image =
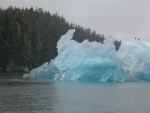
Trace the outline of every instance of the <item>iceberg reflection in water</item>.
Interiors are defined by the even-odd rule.
[[[57,46],[58,56],[54,59],[49,62],[51,63],[46,63],[41,66],[37,68],[32,70],[29,74],[26,74],[22,77],[27,78],[36,78],[49,79],[64,80],[75,81],[96,82],[108,82],[110,81],[115,82],[136,81],[142,81],[140,80],[149,81],[150,79],[150,69],[149,71],[150,63],[150,52],[149,54],[150,47],[150,43],[142,41],[137,40],[131,41],[124,41],[121,45],[119,51],[116,52],[114,44],[112,39],[106,39],[103,44],[96,42],[90,42],[87,40],[81,43],[75,42],[77,41],[72,40],[73,34],[75,31],[74,29],[70,29],[66,34],[61,37],[57,44]]]

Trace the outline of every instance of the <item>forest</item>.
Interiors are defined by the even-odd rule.
[[[95,41],[103,43],[106,37],[105,38],[104,34],[99,34],[95,32],[97,31],[91,31],[90,28],[85,28],[79,25],[74,25],[76,24],[67,22],[63,16],[59,16],[57,13],[53,14],[47,11],[43,11],[40,7],[35,9],[33,7],[29,8],[18,8],[10,6],[6,9],[0,8],[0,71],[22,71],[26,66],[30,70],[39,66],[46,62],[50,62],[49,61],[57,56],[57,51],[56,46],[57,42],[61,36],[65,34],[69,29],[76,29],[73,39],[79,42],[80,43],[87,39],[91,42]],[[114,42],[116,49],[117,50],[118,50],[120,45],[121,45],[121,41],[115,40]]]

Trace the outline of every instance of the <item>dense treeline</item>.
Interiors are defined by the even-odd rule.
[[[36,67],[48,61],[56,56],[57,56],[56,44],[60,37],[62,35],[66,33],[68,29],[72,28],[76,29],[76,31],[74,35],[74,40],[81,42],[86,39],[90,41],[95,41],[102,42],[103,44],[104,36],[104,35],[97,34],[95,31],[91,31],[89,28],[87,29],[84,28],[71,23],[70,25],[63,17],[56,14],[50,14],[52,13],[46,11],[44,12],[41,8],[37,9],[33,9],[32,6],[30,9],[26,8],[21,8],[23,9],[10,7],[6,9],[0,9],[0,66],[1,70],[8,71],[10,70],[8,69],[17,70],[17,68],[28,67],[31,69]],[[116,42],[117,45],[118,41],[114,41]]]

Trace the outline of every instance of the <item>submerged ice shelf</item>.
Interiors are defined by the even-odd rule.
[[[39,67],[30,71],[31,72],[22,76],[25,78],[37,78],[48,79],[67,80],[71,81],[102,82],[107,82],[111,81],[115,82],[134,81],[139,81],[143,80],[148,81],[150,80],[150,69],[149,71],[150,63],[150,52],[149,54],[150,47],[150,43],[142,41],[124,41],[121,45],[119,51],[116,52],[114,44],[112,39],[106,39],[104,43],[103,44],[96,42],[90,42],[87,40],[81,43],[75,42],[77,41],[72,40],[73,35],[75,31],[74,29],[70,29],[66,34],[61,37],[57,44],[57,46],[58,56],[54,59],[49,62],[51,63],[46,63]]]

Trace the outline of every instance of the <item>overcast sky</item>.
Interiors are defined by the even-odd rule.
[[[104,34],[108,37],[111,36],[118,39],[124,40],[128,40],[133,39],[136,37],[141,39],[142,40],[149,41],[150,43],[150,0],[0,0],[0,4],[3,8],[7,8],[9,6],[13,6],[22,7],[22,6],[31,8],[31,6],[41,8],[45,11],[50,11],[52,14],[57,12],[59,15],[63,15],[65,19],[69,22],[73,22],[86,28],[90,27],[91,29],[96,31],[97,33]]]

